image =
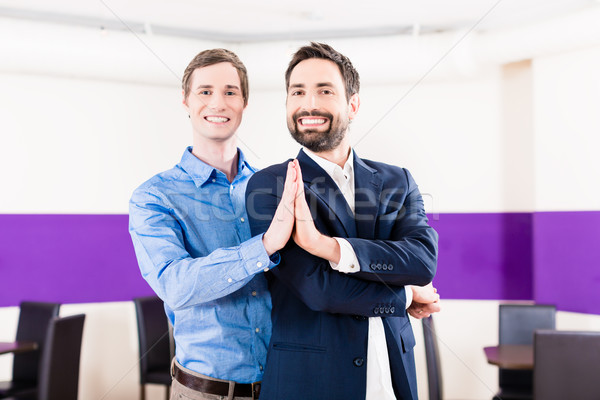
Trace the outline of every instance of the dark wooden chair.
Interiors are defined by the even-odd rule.
[[[499,344],[528,345],[533,345],[534,332],[539,329],[555,329],[555,320],[556,308],[552,305],[501,304],[499,310]],[[499,368],[499,392],[495,395],[494,400],[533,400],[533,370],[515,370]]]
[[[135,305],[138,327],[139,350],[140,356],[139,367],[140,365],[140,399],[145,400],[145,384],[157,384],[166,386],[166,399],[168,400],[170,395],[170,387],[172,379],[170,373],[171,358],[172,360],[168,320],[166,317],[162,300],[156,296],[136,298],[133,300]]]
[[[49,325],[45,343],[40,362],[39,381],[37,391],[25,393],[20,393],[6,400],[77,400],[78,396],[79,369],[82,338],[85,315],[75,315],[62,318],[53,318]]]
[[[40,357],[44,350],[47,333],[51,320],[59,315],[60,303],[36,302],[23,301],[20,305],[20,311],[16,336],[16,341],[32,341],[38,343],[38,349],[34,351],[15,354],[13,360],[12,380],[0,382],[0,398],[4,398],[18,394],[35,393],[38,385],[38,380],[40,365]]]
[[[541,330],[535,333],[534,348],[534,399],[539,400],[562,400],[566,399],[589,400],[600,400],[600,332],[578,332]]]
[[[422,321],[426,359],[428,382],[429,396],[429,400],[443,400],[443,387],[441,367],[437,337],[433,317],[429,316],[428,318],[423,318]]]

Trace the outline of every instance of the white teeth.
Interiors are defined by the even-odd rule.
[[[217,123],[221,123],[226,122],[230,119],[223,117],[206,117],[206,120],[210,122]]]
[[[309,119],[308,119],[305,118],[301,120],[301,124],[304,125],[311,125],[324,124],[326,120],[321,118]]]

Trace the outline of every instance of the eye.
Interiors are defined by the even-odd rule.
[[[233,91],[226,91],[225,94],[227,96],[236,96],[237,94],[237,92]]]
[[[295,96],[302,95],[303,93],[302,91],[298,90],[294,90],[289,93],[290,96]]]
[[[210,95],[211,93],[211,91],[209,90],[203,90],[198,93],[201,95]]]
[[[327,95],[332,95],[333,93],[333,91],[328,89],[323,89],[322,92],[322,94]]]

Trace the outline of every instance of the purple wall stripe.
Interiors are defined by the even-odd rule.
[[[532,267],[532,244],[531,240],[532,218],[531,213],[482,213],[480,214],[441,214],[430,218],[430,223],[440,235],[439,248],[438,269],[434,283],[443,299],[482,299],[533,300]]]
[[[15,306],[22,300],[56,301],[64,303],[80,303],[130,300],[134,297],[152,294],[153,292],[140,275],[128,230],[128,215],[0,215],[0,306]]]
[[[562,310],[600,314],[600,269],[598,251],[600,243],[600,212],[587,212],[440,214],[430,218],[430,222],[440,235],[438,274],[433,282],[444,299],[535,300],[539,302],[556,304]],[[141,277],[127,229],[128,215],[0,215],[0,307],[17,305],[21,300],[39,300],[76,303],[130,300],[134,297],[152,294],[152,290]]]
[[[534,271],[534,293],[536,302],[556,304],[558,309],[575,312],[600,314],[600,210],[591,212],[543,212],[535,213],[533,220],[534,233],[533,237],[535,266]]]

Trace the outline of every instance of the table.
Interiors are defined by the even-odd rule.
[[[484,348],[488,363],[507,369],[532,370],[534,365],[534,354],[533,345],[499,345]]]
[[[37,350],[38,346],[36,342],[24,341],[16,341],[12,342],[0,342],[0,354],[15,353],[20,353],[32,351]]]

